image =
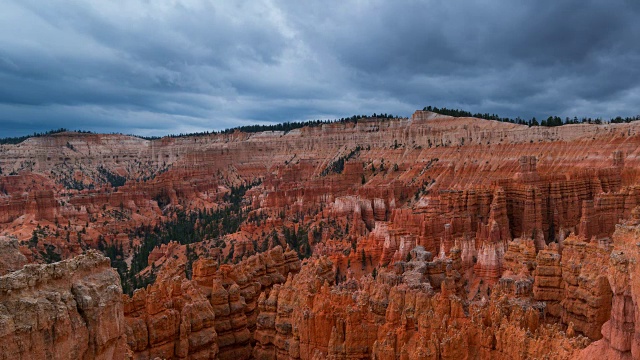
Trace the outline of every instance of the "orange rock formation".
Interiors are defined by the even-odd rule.
[[[411,118],[386,120],[372,118],[281,132],[231,133],[146,140],[122,135],[63,133],[29,139],[17,145],[0,145],[0,358],[25,358],[322,359],[468,359],[593,358],[633,359],[640,357],[640,315],[637,278],[640,207],[640,123],[534,127],[470,118],[454,118],[418,110]],[[150,236],[184,212],[196,219],[188,236],[177,231],[150,248]],[[91,249],[99,249],[111,257],[121,275],[155,282],[124,296],[117,273]],[[223,221],[208,224],[205,215],[220,209]],[[234,198],[240,185],[248,188],[239,199]],[[131,274],[134,260],[143,264]],[[235,205],[236,214],[223,213]]]
[[[27,265],[23,269],[0,277],[0,359],[32,359],[41,358],[64,359],[125,359],[128,353],[125,332],[122,292],[118,275],[109,265],[109,260],[96,252],[92,251],[73,259],[49,265]]]

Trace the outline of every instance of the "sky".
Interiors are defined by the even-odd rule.
[[[584,116],[593,117],[634,116],[640,114],[640,4],[638,0],[523,0],[343,1],[255,0],[249,1],[203,0],[0,0],[0,138],[60,128],[145,135],[160,135],[223,129],[243,125],[340,118],[358,114],[387,113],[406,117],[428,105],[513,117]]]

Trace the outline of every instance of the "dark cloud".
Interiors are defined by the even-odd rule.
[[[640,101],[640,27],[636,25],[640,9],[637,1],[626,0],[510,1],[379,1],[305,2],[286,0],[225,2],[198,0],[179,0],[163,2],[136,0],[106,2],[11,0],[0,3],[0,137],[61,127],[123,133],[159,134],[218,129],[249,123],[290,121],[347,116],[356,113],[387,112],[406,116],[427,104],[524,117],[637,115]]]

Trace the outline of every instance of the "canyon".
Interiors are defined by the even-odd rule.
[[[612,124],[575,124],[553,127],[531,126],[473,118],[459,118],[418,110],[409,118],[368,118],[301,127],[289,131],[231,132],[147,139],[124,135],[64,132],[28,139],[16,145],[0,145],[0,359],[119,359],[640,359],[640,210],[640,122]]]

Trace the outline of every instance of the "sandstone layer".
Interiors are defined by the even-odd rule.
[[[48,265],[27,265],[23,269],[0,277],[0,358],[5,359],[126,359],[128,351],[126,342],[122,295],[122,291],[117,273],[109,265],[109,260],[96,252],[91,252],[73,259]]]

